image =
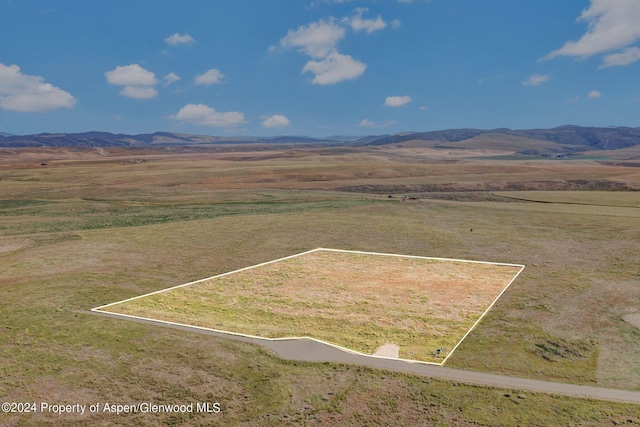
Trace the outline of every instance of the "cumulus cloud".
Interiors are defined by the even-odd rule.
[[[44,81],[44,77],[28,75],[21,73],[20,68],[16,65],[7,66],[0,62],[0,108],[8,111],[25,112],[43,112],[55,110],[61,108],[72,108],[77,100],[69,93]]]
[[[620,52],[607,55],[603,58],[603,61],[599,68],[605,68],[613,66],[624,66],[640,60],[640,48],[636,47],[630,47]]]
[[[182,34],[176,33],[166,38],[165,37],[165,41],[168,45],[173,46],[179,45],[181,44],[185,44],[189,45],[195,43],[196,41],[191,35],[187,34]]]
[[[577,20],[586,22],[588,26],[587,30],[579,40],[566,42],[562,47],[548,54],[541,60],[546,60],[561,56],[572,56],[586,58],[591,56],[624,48],[640,39],[640,2],[636,0],[591,0],[590,6],[582,11]],[[609,59],[611,65],[602,64],[603,66],[620,65],[626,65],[637,60],[637,58],[625,64],[622,56]],[[623,61],[616,64],[616,59]]]
[[[244,114],[240,112],[221,112],[217,111],[213,108],[203,104],[192,104],[190,103],[181,108],[175,116],[172,116],[173,119],[179,120],[184,122],[201,126],[208,126],[224,128],[233,127],[246,122]]]
[[[114,85],[131,86],[152,86],[158,83],[154,73],[147,70],[136,64],[131,64],[126,66],[118,66],[113,70],[104,73],[108,82],[109,83]]]
[[[388,96],[385,100],[384,104],[385,106],[394,107],[399,107],[404,105],[412,101],[411,97],[409,96]]]
[[[333,18],[320,20],[288,31],[287,35],[280,39],[279,45],[284,48],[295,48],[312,58],[303,67],[302,73],[314,73],[313,84],[326,85],[334,84],[346,80],[352,80],[357,78],[365,72],[367,65],[349,55],[338,52],[337,43],[345,37],[346,31],[349,27],[355,31],[362,31],[369,33],[385,28],[387,24],[380,15],[375,19],[366,19],[362,16],[369,9],[363,8],[356,8],[352,16],[337,20]],[[276,47],[270,46],[269,51],[274,51]]]
[[[164,85],[167,86],[180,80],[181,78],[176,74],[172,72],[171,72],[166,75],[163,78]]]
[[[266,128],[273,128],[286,127],[290,126],[290,121],[286,116],[277,114],[278,115],[272,115],[264,118],[264,119],[261,123],[262,126]]]
[[[157,96],[157,91],[153,88],[158,82],[154,73],[143,68],[137,64],[132,64],[125,66],[118,66],[113,70],[105,72],[106,81],[113,85],[126,86],[119,93],[123,96],[141,99],[149,99]]]
[[[195,79],[195,83],[199,85],[209,85],[214,84],[221,83],[224,76],[220,70],[214,68],[210,69],[204,73],[196,76]]]
[[[290,30],[280,41],[281,46],[287,48],[295,47],[313,58],[324,58],[336,49],[337,42],[344,37],[346,29],[335,23],[333,19],[328,21],[323,20],[299,27],[295,30]]]
[[[333,52],[321,60],[317,61],[313,60],[306,63],[303,69],[303,73],[310,72],[315,75],[312,81],[313,84],[325,85],[334,84],[344,80],[352,80],[358,77],[364,73],[367,65],[354,59],[350,56],[341,54],[337,52]]]
[[[523,86],[538,86],[543,83],[548,81],[552,77],[549,75],[532,74],[528,79],[521,82]]]
[[[354,10],[354,14],[351,18],[343,17],[343,22],[349,24],[354,31],[366,31],[367,33],[371,33],[378,30],[384,29],[388,24],[382,19],[380,15],[374,20],[372,19],[363,19],[363,14],[368,12],[368,8],[357,8]]]
[[[152,87],[148,86],[125,86],[119,93],[120,95],[132,98],[143,99],[150,99],[156,97],[158,93],[156,89]]]
[[[596,90],[591,90],[588,94],[588,98],[593,99],[598,98],[602,96],[601,92],[600,92]]]
[[[361,127],[376,127],[381,128],[390,126],[398,124],[397,123],[397,122],[393,120],[387,120],[383,122],[378,123],[367,119],[362,119],[359,125]]]

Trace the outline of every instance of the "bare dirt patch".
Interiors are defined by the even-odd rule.
[[[393,358],[398,358],[400,349],[400,347],[394,344],[384,344],[378,348],[373,355],[377,356]]]
[[[189,285],[110,306],[105,311],[126,314],[263,337],[276,338],[307,336],[370,355],[383,344],[396,343],[400,348],[400,358],[440,363],[500,294],[520,270],[520,266],[373,254],[324,250],[317,250],[290,258],[202,281]]]
[[[29,245],[28,239],[10,238],[4,238],[0,240],[0,253],[4,253],[16,251],[26,247]]]
[[[633,314],[628,314],[623,317],[623,321],[624,320],[631,325],[639,329],[640,329],[640,313],[631,313]]]

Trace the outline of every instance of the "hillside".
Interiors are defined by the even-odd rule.
[[[640,144],[640,128],[618,127],[599,128],[595,127],[562,126],[551,129],[514,130],[503,128],[490,130],[470,129],[453,129],[424,132],[404,132],[391,135],[368,135],[358,139],[339,137],[316,138],[300,136],[256,137],[234,137],[186,134],[169,132],[131,135],[102,132],[68,133],[46,133],[31,135],[17,135],[1,134],[0,147],[20,148],[25,147],[135,147],[180,146],[223,144],[300,144],[343,145],[393,148],[395,146],[453,150],[493,150],[522,155],[559,156],[583,154],[588,155],[605,155],[609,157],[617,157],[616,152],[624,153],[624,158],[636,158]]]
[[[490,130],[468,129],[454,129],[416,133],[406,133],[387,136],[364,143],[370,146],[379,146],[409,142],[414,146],[419,142],[425,147],[455,149],[494,149],[509,150],[521,154],[543,155],[548,154],[568,154],[586,152],[623,149],[640,145],[640,128],[618,127],[601,128],[597,127],[584,127],[568,125],[549,129],[514,130],[503,128]]]
[[[143,134],[131,135],[92,131],[83,133],[46,133],[30,135],[16,135],[4,134],[0,142],[0,147],[20,148],[25,147],[133,147],[160,146],[170,146],[212,144],[234,144],[257,143],[288,144],[302,144],[336,142],[328,139],[320,139],[301,136],[288,136],[264,138],[256,137],[227,137],[203,135],[197,135],[167,132],[158,132],[150,134]]]
[[[6,137],[0,140],[0,146],[17,148],[24,147],[135,147],[155,145],[184,145],[220,143],[235,143],[254,142],[251,140],[239,138],[207,136],[162,132],[150,134],[140,134],[136,135],[116,134],[105,132],[87,132],[83,133],[46,133],[31,135],[15,135]]]

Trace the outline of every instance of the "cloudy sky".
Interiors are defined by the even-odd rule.
[[[464,127],[483,128],[545,128],[568,124],[603,126],[640,126],[640,0],[480,0],[313,0],[155,1],[0,0],[0,132],[19,134],[99,130],[117,133],[143,133],[163,131],[219,135],[361,135]]]

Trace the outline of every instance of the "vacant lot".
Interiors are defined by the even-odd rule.
[[[182,287],[106,307],[106,311],[270,338],[307,336],[370,355],[383,344],[394,344],[400,347],[399,358],[440,363],[520,271],[520,266],[502,265],[324,250],[318,250]]]
[[[341,187],[386,185],[419,188],[425,185],[578,180],[616,181],[631,186],[640,184],[640,168],[581,161],[496,161],[468,159],[453,160],[352,149],[316,149],[245,153],[240,146],[235,153],[189,153],[116,151],[0,151],[0,399],[7,401],[46,401],[66,403],[153,401],[161,403],[221,401],[221,416],[193,415],[50,416],[1,415],[0,424],[15,425],[328,425],[550,425],[610,425],[640,421],[640,407],[462,385],[352,366],[285,362],[257,346],[84,314],[83,310],[320,247],[525,264],[525,269],[447,362],[448,366],[513,375],[640,390],[640,330],[632,322],[640,304],[638,260],[640,256],[640,210],[600,193],[581,192],[573,204],[498,200],[470,190],[479,197],[445,200],[419,198],[400,201],[413,193],[374,194],[334,191]],[[146,163],[128,162],[143,157]]]

